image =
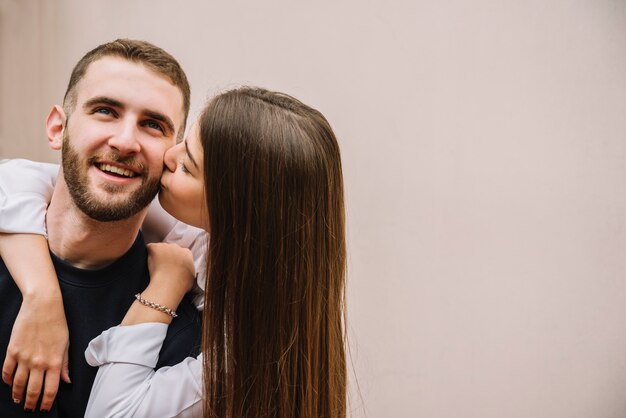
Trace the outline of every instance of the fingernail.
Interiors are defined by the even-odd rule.
[[[13,401],[15,404],[19,404],[20,403],[20,399],[14,398],[13,397]]]

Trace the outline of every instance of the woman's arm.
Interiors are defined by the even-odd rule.
[[[40,409],[49,411],[56,396],[60,378],[69,383],[68,359],[69,336],[60,289],[45,238],[45,212],[54,187],[58,166],[21,160],[12,160],[0,164],[0,256],[7,267],[22,294],[23,301],[14,325],[2,368],[2,380],[12,386],[13,398],[17,401],[24,401],[24,408],[34,410],[42,394]]]
[[[60,378],[69,383],[68,359],[69,337],[61,293],[54,268],[49,255],[47,241],[43,236],[27,234],[0,234],[0,253],[22,294],[23,300],[13,328],[2,370],[3,381],[12,386],[14,399],[20,400],[24,399],[24,408],[34,410],[41,394],[41,410],[49,410],[56,396]],[[22,397],[26,388],[26,398]]]
[[[202,388],[202,369],[200,357],[196,359],[189,358],[173,367],[167,367],[154,371],[171,316],[135,301],[123,320],[122,325],[106,331],[91,342],[86,352],[87,362],[93,366],[100,366],[89,400],[86,416],[103,417],[185,416],[192,413],[198,414],[201,410]],[[152,244],[148,246],[151,284],[140,296],[144,299],[171,308],[177,307],[184,295],[191,287],[194,281],[194,268],[190,251],[171,244]]]
[[[193,286],[195,275],[195,270],[191,251],[174,244],[157,243],[148,245],[148,266],[150,274],[150,283],[141,295],[143,299],[174,309],[179,305],[185,295]],[[169,325],[173,318],[169,315],[140,303],[136,300],[131,306],[120,325],[132,325],[149,322],[159,322]]]
[[[92,388],[85,416],[89,418],[124,417],[202,417],[202,353],[196,358],[190,357],[172,367],[163,367],[156,371],[154,369],[157,363],[159,352],[167,331],[167,325],[162,323],[143,323],[130,326],[118,326],[105,331],[90,343],[85,353],[87,361],[91,366],[100,366]]]
[[[198,310],[203,310],[203,291],[205,286],[206,268],[206,258],[209,236],[206,231],[183,223],[179,221],[164,210],[156,198],[151,204],[147,215],[143,225],[144,236],[147,242],[163,242],[176,244],[191,250],[195,265],[197,281],[193,291],[193,300]]]

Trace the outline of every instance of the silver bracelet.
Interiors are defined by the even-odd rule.
[[[173,310],[169,308],[159,304],[146,300],[142,298],[140,293],[139,293],[135,295],[136,300],[143,305],[154,309],[158,311],[166,314],[173,318],[175,318],[179,315]]]

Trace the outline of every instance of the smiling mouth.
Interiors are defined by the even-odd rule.
[[[134,178],[137,174],[130,170],[107,164],[102,163],[98,163],[94,165],[100,170],[106,173],[117,177],[124,178]]]

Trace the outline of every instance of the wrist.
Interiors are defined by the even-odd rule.
[[[175,311],[185,295],[184,291],[170,287],[161,286],[150,284],[145,290],[141,292],[141,297],[152,302],[165,306]]]
[[[20,289],[22,296],[24,302],[40,302],[44,303],[48,302],[53,303],[62,303],[62,295],[58,284],[55,286],[35,286],[31,288]]]
[[[135,294],[135,298],[140,304],[153,309],[157,311],[165,314],[172,318],[176,318],[178,316],[176,311],[164,305],[159,304],[143,298],[141,294]]]
[[[183,298],[165,294],[161,291],[150,290],[148,287],[145,291],[138,295],[135,295],[136,301],[134,302],[124,318],[121,325],[132,325],[149,322],[158,322],[170,324],[174,317],[173,312],[177,310],[178,305]]]

